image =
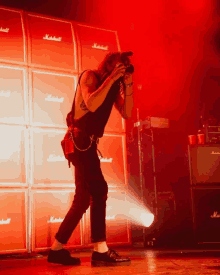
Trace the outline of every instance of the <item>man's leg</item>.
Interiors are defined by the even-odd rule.
[[[93,244],[94,242],[94,251],[98,252],[103,253],[108,251],[108,247],[106,243],[106,204],[108,189],[107,183],[103,180],[104,181],[96,181],[93,185],[93,191],[91,191],[90,213],[91,231],[91,238]]]
[[[53,248],[57,249],[62,246],[59,244],[66,244],[68,241],[72,233],[78,224],[83,215],[86,211],[88,208],[90,204],[90,194],[87,186],[86,179],[84,173],[84,169],[83,165],[80,165],[75,167],[75,181],[76,187],[74,199],[72,205],[64,219],[55,237],[58,242],[56,242],[53,246]]]
[[[60,227],[55,237],[55,240],[50,250],[48,258],[48,262],[55,263],[60,263],[66,265],[76,265],[80,264],[80,259],[78,258],[71,257],[69,251],[63,249],[63,244],[66,244],[70,237],[83,215],[89,207],[90,201],[90,195],[87,186],[83,176],[82,178],[82,166],[76,166],[75,169],[75,178],[76,190],[74,198],[72,205],[60,226]]]
[[[108,190],[108,186],[106,181],[105,181],[101,171],[100,165],[100,161],[94,163],[94,167],[95,175],[92,181],[89,182],[89,186],[91,197],[90,209],[91,231],[91,239],[94,244],[94,251],[92,255],[92,265],[98,266],[102,265],[106,265],[114,263],[123,263],[130,264],[130,259],[126,257],[120,256],[115,250],[109,249],[106,243],[106,205]]]

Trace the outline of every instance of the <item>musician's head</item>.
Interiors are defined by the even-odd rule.
[[[97,71],[99,75],[101,80],[104,81],[106,77],[108,77],[114,69],[116,64],[120,62],[120,53],[118,52],[114,52],[116,53],[108,53],[100,64],[99,63],[98,69]]]
[[[108,53],[100,64],[97,71],[100,77],[101,81],[104,81],[111,73],[114,69],[117,63],[124,63],[126,66],[130,64],[130,61],[128,57],[127,56],[123,56],[120,52],[110,52],[112,53]]]

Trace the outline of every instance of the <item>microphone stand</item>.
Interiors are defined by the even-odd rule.
[[[152,152],[153,176],[154,196],[155,196],[154,200],[154,204],[153,208],[155,209],[155,218],[153,223],[154,225],[158,218],[158,196],[157,192],[156,175],[156,168],[155,157],[155,153],[154,136],[153,129],[150,123],[150,128],[151,136],[150,134],[152,145]],[[141,198],[144,205],[144,185],[143,166],[144,156],[142,148],[143,134],[143,129],[140,129],[140,127],[137,127],[138,139],[138,144],[139,164],[139,170],[140,180],[141,194]],[[146,243],[146,227],[144,227],[143,230],[143,235],[144,247]],[[137,108],[137,121],[139,122],[140,117],[139,114],[139,108]]]
[[[140,178],[141,196],[142,202],[144,205],[144,192],[143,188],[144,184],[143,169],[143,156],[142,143],[143,137],[142,133],[142,129],[139,128],[141,127],[137,127],[138,139],[138,145],[139,163],[139,172]],[[145,245],[146,238],[145,233],[146,233],[146,229],[147,228],[143,227],[143,241]],[[139,121],[139,108],[137,108],[137,121]]]
[[[158,196],[157,192],[156,175],[156,168],[155,153],[154,136],[153,132],[153,128],[151,126],[150,129],[151,133],[152,149],[152,153],[153,169],[153,175],[154,187],[155,203],[155,210],[156,220],[158,216]]]

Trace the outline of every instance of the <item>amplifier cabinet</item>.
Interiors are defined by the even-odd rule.
[[[31,125],[36,126],[42,126],[55,127],[66,128],[66,119],[67,113],[71,110],[72,104],[75,94],[77,75],[63,74],[55,72],[43,71],[33,69],[29,71],[30,83],[29,98],[30,102],[30,121]]]
[[[26,63],[26,44],[24,27],[23,20],[23,12],[20,10],[14,10],[2,7],[0,7],[0,44],[1,48],[0,55],[0,62],[7,62],[19,64],[23,64]]]
[[[0,182],[0,186],[15,187],[23,187],[27,186],[28,182],[28,176],[29,154],[28,139],[29,135],[28,130],[23,126],[2,124],[0,127],[0,176],[1,174]]]
[[[0,123],[21,124],[28,124],[29,120],[28,115],[28,105],[27,82],[27,70],[25,67],[0,65],[0,80],[1,84],[0,91]]]
[[[103,175],[109,186],[110,187],[114,187],[118,186],[122,187],[127,185],[127,178],[126,155],[126,144],[125,135],[115,134],[104,134],[104,135],[99,141],[98,148],[102,154],[102,158],[101,156],[99,156],[101,164],[101,168],[103,173]]]
[[[205,129],[206,143],[212,143],[216,144],[217,142],[219,145],[220,141],[220,126],[206,126]]]
[[[64,156],[61,145],[61,142],[67,130],[59,129],[45,129],[36,127],[30,129],[31,165],[31,175],[30,177],[31,185],[38,188],[47,187],[75,187],[75,177],[74,166],[71,165],[71,170],[68,166],[68,163]],[[98,148],[101,152],[102,156],[99,156],[101,164],[102,171],[105,179],[108,183],[110,187],[121,186],[127,186],[126,151],[125,135],[118,135],[106,134],[99,140]]]
[[[67,21],[53,18],[45,17],[41,15],[37,15],[28,13],[26,14],[26,18],[28,29],[28,43],[29,47],[28,50],[29,64],[36,67],[45,67],[49,69],[55,69],[73,71],[77,71],[76,56],[76,48],[75,39],[71,23]]]
[[[57,187],[71,187],[71,188],[75,186],[74,168],[71,164],[71,170],[68,166],[68,161],[66,160],[61,147],[61,142],[67,130],[61,129],[45,129],[35,127],[37,128],[30,128],[30,136],[31,158],[31,175],[30,177],[31,185],[36,188],[48,187],[52,188]]]
[[[69,190],[32,190],[31,194],[31,198],[33,202],[32,207],[32,249],[35,251],[48,249],[51,246],[55,239],[55,234],[56,234],[72,203],[74,197],[75,189]],[[80,221],[70,238],[66,246],[70,247],[74,246],[74,247],[82,245],[81,223]]]
[[[193,223],[196,241],[199,243],[220,243],[220,233],[219,235],[220,229],[220,187],[196,187],[191,189],[192,201]]]
[[[82,71],[86,69],[96,69],[99,64],[103,59],[108,52],[115,52],[120,51],[119,43],[118,42],[117,32],[93,27],[80,24],[76,23],[76,29],[78,37],[79,45],[78,49],[79,51],[79,70]]]
[[[198,145],[193,146],[189,146],[189,159],[190,173],[191,183],[192,185],[196,185],[215,184],[220,183],[220,145]]]
[[[130,224],[126,217],[122,215],[126,206],[128,205],[126,202],[126,195],[124,191],[118,190],[111,190],[111,188],[108,192],[108,196],[106,210],[106,236],[108,244],[121,245],[131,244],[130,235]],[[91,244],[91,236],[90,213],[90,207],[86,212],[84,216],[84,233],[85,245],[90,246]]]
[[[27,225],[28,221],[27,216],[27,205],[28,201],[27,190],[18,190],[1,189],[0,192],[0,233],[1,231],[0,238],[0,254],[10,253],[14,252],[27,252]]]
[[[121,116],[121,115],[117,109],[116,109],[114,105],[111,112],[111,114],[105,128],[105,133],[125,133],[125,121]]]

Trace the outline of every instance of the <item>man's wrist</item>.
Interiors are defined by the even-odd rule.
[[[125,87],[132,87],[133,86],[133,82],[132,82],[125,84]]]
[[[132,92],[128,94],[127,92],[125,95],[126,97],[129,96],[133,95],[133,90]]]
[[[125,95],[126,97],[132,95],[133,93],[133,83],[133,82],[129,84],[131,85],[128,84],[124,87],[126,87],[125,90]]]

